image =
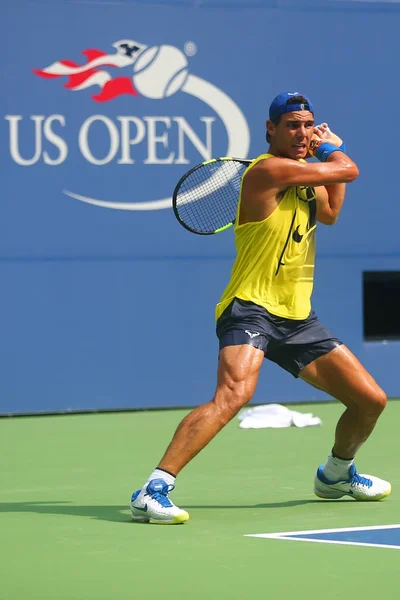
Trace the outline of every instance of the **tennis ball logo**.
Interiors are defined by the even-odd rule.
[[[134,73],[133,78],[134,85],[140,94],[151,99],[161,99],[172,95],[180,90],[184,84],[188,76],[188,62],[185,55],[178,48],[167,45],[148,47],[140,53],[134,64],[133,69]]]

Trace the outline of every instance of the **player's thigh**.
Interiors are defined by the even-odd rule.
[[[249,344],[226,346],[220,350],[218,368],[217,391],[225,392],[228,391],[237,396],[242,396],[246,403],[254,393],[258,378],[259,373],[264,357],[263,351]]]
[[[341,345],[307,365],[299,374],[302,379],[339,400],[344,404],[351,407],[357,406],[366,408],[370,407],[375,409],[384,408],[386,401],[386,395],[369,372],[363,366],[355,356],[345,345]]]

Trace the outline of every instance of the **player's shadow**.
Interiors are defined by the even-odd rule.
[[[98,520],[123,523],[132,522],[129,511],[129,505],[120,506],[112,505],[103,506],[99,505],[75,505],[69,501],[37,502],[11,502],[0,503],[0,512],[19,513],[30,513],[48,515],[79,516]]]
[[[128,523],[132,522],[130,515],[128,506],[106,505],[108,506],[96,505],[75,505],[68,501],[55,501],[53,502],[12,502],[0,503],[0,512],[11,513],[30,513],[48,515],[78,516],[97,520],[113,522]],[[326,500],[317,499],[311,499],[295,500],[280,502],[274,502],[261,504],[223,505],[209,505],[205,504],[187,505],[183,505],[186,510],[197,509],[248,509],[263,508],[267,509],[282,508],[287,508],[310,504],[326,503]],[[342,499],[337,500],[331,500],[328,502],[347,502],[350,500]]]
[[[268,509],[281,508],[287,508],[305,505],[307,504],[332,503],[352,502],[354,504],[350,498],[346,499],[343,498],[327,500],[315,498],[316,499],[290,500],[292,501],[275,502],[259,504],[247,505],[184,505],[184,508],[188,510],[193,509],[247,509],[264,508]]]

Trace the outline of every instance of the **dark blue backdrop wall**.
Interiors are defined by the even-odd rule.
[[[1,139],[2,175],[0,255],[1,305],[0,367],[0,413],[180,406],[194,406],[211,398],[215,385],[217,342],[214,332],[214,307],[228,280],[234,254],[232,231],[211,237],[196,237],[178,226],[170,207],[173,187],[185,170],[208,157],[226,155],[255,156],[266,150],[264,134],[268,103],[278,92],[289,90],[308,94],[315,104],[317,121],[325,121],[346,140],[348,151],[359,165],[361,176],[350,187],[339,223],[333,229],[319,225],[314,309],[331,330],[346,342],[392,397],[400,395],[397,367],[400,357],[400,344],[364,342],[362,324],[362,271],[399,270],[398,132],[400,4],[333,1],[233,2],[50,2],[9,0],[0,4],[0,43],[2,47]],[[266,362],[254,400],[259,403],[325,399],[325,395]],[[139,47],[141,55],[135,62],[133,46]]]

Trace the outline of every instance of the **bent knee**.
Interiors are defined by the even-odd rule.
[[[387,403],[387,398],[386,394],[382,389],[378,387],[377,389],[370,393],[366,399],[367,400],[362,403],[362,407],[369,412],[375,413],[379,415],[384,409]]]
[[[375,398],[374,401],[377,407],[379,408],[380,412],[382,412],[386,406],[387,402],[387,396],[385,392],[381,389],[380,388]]]
[[[234,386],[232,387],[223,386],[223,387],[218,388],[213,400],[214,404],[218,407],[219,414],[222,421],[227,422],[235,416],[240,410],[244,406],[251,400],[251,394],[244,390]]]

